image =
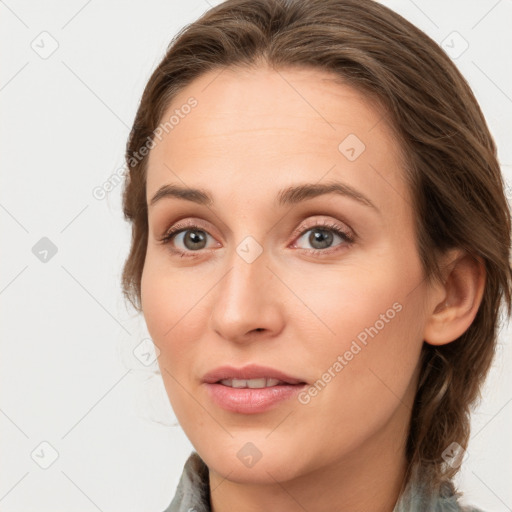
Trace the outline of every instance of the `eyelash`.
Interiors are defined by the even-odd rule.
[[[305,228],[299,228],[292,233],[294,238],[299,238],[306,233],[317,228],[324,230],[333,232],[345,241],[345,244],[341,244],[337,246],[324,249],[299,249],[313,255],[323,255],[330,254],[339,250],[340,246],[350,246],[356,241],[356,236],[350,233],[342,227],[334,223],[320,221],[309,227]],[[188,230],[193,231],[198,230],[209,234],[205,229],[195,224],[182,225],[178,224],[166,232],[166,234],[158,241],[164,245],[169,245],[170,251],[182,257],[195,258],[199,257],[204,250],[194,251],[183,251],[170,246],[171,240],[180,233]]]

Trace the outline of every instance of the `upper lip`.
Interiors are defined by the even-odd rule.
[[[298,384],[305,383],[304,381],[298,378],[288,375],[283,372],[273,368],[252,364],[241,368],[237,368],[229,366],[218,367],[207,373],[203,377],[203,382],[208,383],[216,383],[225,379],[244,379],[267,378],[274,378],[289,384]]]

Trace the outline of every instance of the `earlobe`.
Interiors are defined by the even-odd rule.
[[[430,312],[425,324],[424,341],[432,345],[441,345],[449,343],[460,337],[471,325],[479,309],[483,296],[486,277],[485,266],[482,260],[463,252],[459,252],[455,258],[450,258],[445,275],[444,284],[439,284],[439,293],[433,294],[432,301],[429,306]]]

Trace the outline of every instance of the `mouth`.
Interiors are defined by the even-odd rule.
[[[209,397],[215,404],[228,411],[241,414],[252,414],[261,413],[274,408],[298,394],[307,384],[304,380],[286,374],[278,370],[266,367],[253,365],[238,369],[231,367],[221,367],[210,372],[203,377],[203,383],[206,387]]]

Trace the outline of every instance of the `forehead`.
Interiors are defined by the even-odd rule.
[[[330,180],[344,178],[353,185],[363,188],[388,181],[399,187],[400,149],[382,108],[378,103],[348,84],[335,80],[335,75],[324,71],[305,68],[274,70],[267,67],[248,69],[226,69],[210,71],[193,81],[174,98],[161,120],[161,125],[173,118],[150,152],[148,164],[147,193],[148,202],[160,185],[170,182],[220,188],[226,193],[248,192],[283,186],[302,181],[317,182],[327,173]],[[196,102],[193,108],[188,107],[192,99]]]

